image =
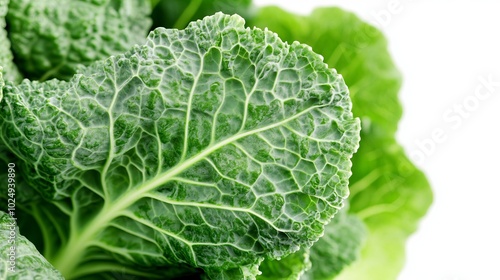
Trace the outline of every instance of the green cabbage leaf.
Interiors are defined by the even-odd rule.
[[[330,68],[307,45],[283,43],[274,32],[245,28],[243,19],[237,15],[229,16],[219,13],[190,24],[185,30],[158,28],[150,34],[145,44],[82,69],[68,81],[52,80],[41,82],[24,80],[19,86],[7,81],[3,89],[4,99],[0,107],[0,139],[17,158],[20,176],[44,198],[40,201],[24,204],[37,218],[45,241],[44,256],[68,279],[120,272],[146,278],[169,278],[202,270],[207,279],[254,279],[260,273],[258,267],[263,260],[283,258],[299,250],[308,248],[323,235],[325,227],[347,199],[352,156],[358,147],[360,123],[352,114],[350,96],[342,77]]]
[[[19,233],[15,219],[5,212],[0,211],[0,279],[18,280],[29,279],[47,279],[60,280],[64,279],[60,273],[39,253],[34,245],[26,238]]]
[[[0,0],[0,67],[1,67],[0,71],[4,73],[3,75],[5,79],[10,80],[16,82],[21,80],[21,76],[17,68],[13,62],[13,56],[11,50],[11,45],[7,35],[7,31],[5,30],[6,24],[5,16],[7,15],[9,0]],[[1,101],[1,94],[0,99]]]

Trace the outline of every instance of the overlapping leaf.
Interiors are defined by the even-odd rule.
[[[0,211],[0,279],[18,280],[31,279],[51,279],[55,280],[64,279],[60,273],[40,254],[32,243],[19,233],[15,220],[9,215],[4,212]]]
[[[259,268],[261,274],[256,278],[259,280],[294,280],[301,279],[305,272],[311,268],[310,253],[310,248],[302,248],[299,251],[289,255],[279,260],[267,259],[262,262]]]
[[[305,276],[300,280],[329,280],[333,279],[352,263],[359,259],[360,250],[364,244],[366,236],[366,227],[360,219],[354,215],[347,212],[347,209],[342,209],[335,217],[330,224],[326,226],[324,236],[321,238],[311,247],[310,252],[311,269],[307,270]]]
[[[5,17],[7,14],[9,0],[0,0],[0,67],[4,68],[0,72],[3,71],[4,73],[5,79],[10,80],[16,82],[20,80],[21,76],[13,62],[13,56],[10,47],[11,47],[10,42],[7,36],[7,33],[5,29],[6,26]],[[0,98],[1,101],[1,95]]]
[[[149,1],[135,0],[97,0],[93,1],[83,0],[15,0],[10,3],[7,19],[9,27],[9,36],[11,40],[16,58],[16,64],[27,78],[45,80],[52,78],[70,79],[80,65],[87,65],[95,61],[107,58],[108,56],[124,52],[136,44],[142,44],[151,24],[149,16],[151,10]]]

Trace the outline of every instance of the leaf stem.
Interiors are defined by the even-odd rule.
[[[180,29],[182,29],[186,27],[186,26],[199,8],[202,2],[202,0],[192,0],[179,17],[176,21],[173,26],[173,28]]]
[[[374,205],[370,207],[364,209],[354,214],[357,216],[362,220],[365,220],[373,216],[384,213],[394,212],[404,205],[404,201],[402,196],[400,196],[393,202],[384,204]]]
[[[78,231],[73,228],[67,243],[60,250],[57,255],[53,260],[52,263],[63,275],[66,279],[70,279],[74,278],[77,271],[76,267],[81,263],[84,257],[86,249],[91,245],[91,241],[95,236],[97,234],[105,228],[109,222],[117,216],[117,213],[111,211],[116,209],[107,209],[103,208],[95,218],[84,227],[83,231]]]
[[[44,75],[39,78],[39,82],[43,82],[49,79],[49,78],[53,78],[54,75],[63,67],[66,62],[66,60],[63,60],[57,65],[43,74]]]
[[[44,219],[41,216],[39,212],[39,208],[37,208],[31,207],[31,211],[29,212],[38,224],[41,231],[44,247],[43,252],[43,256],[44,254],[45,258],[50,259],[50,257],[53,253],[51,248],[54,248],[53,242],[53,238],[50,237],[50,235],[49,231],[47,227],[48,223],[43,223]]]

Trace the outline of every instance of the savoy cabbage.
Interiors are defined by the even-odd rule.
[[[401,78],[390,57],[383,35],[350,13],[338,9],[322,8],[307,17],[297,16],[274,7],[255,9],[250,0],[148,0],[60,0],[54,1],[0,0],[0,147],[0,181],[13,183],[15,171],[15,188],[0,184],[0,244],[9,244],[15,235],[16,271],[9,266],[9,245],[0,247],[0,277],[10,279],[214,279],[307,280],[394,278],[400,268],[404,242],[428,207],[432,197],[425,177],[408,161],[394,137],[401,109],[397,99]],[[6,206],[15,199],[15,209]],[[154,30],[146,37],[152,21]],[[361,126],[361,146],[357,154]]]
[[[359,123],[352,115],[349,94],[341,76],[329,68],[305,45],[283,43],[273,32],[245,28],[242,17],[218,14],[190,24],[184,31],[158,28],[150,34],[145,45],[135,47],[129,52],[97,62],[82,70],[69,81],[50,80],[45,82],[24,80],[19,86],[7,81],[3,88],[2,119],[0,123],[3,143],[19,158],[26,181],[43,196],[44,201],[55,205],[49,213],[45,212],[42,227],[60,227],[48,245],[59,247],[45,255],[67,278],[75,278],[95,273],[111,271],[119,264],[132,264],[145,269],[149,267],[168,267],[177,264],[203,269],[210,278],[254,278],[258,273],[257,266],[265,257],[277,259],[311,245],[322,236],[324,227],[341,207],[348,193],[347,185],[350,174],[350,159],[357,148],[359,137]],[[40,213],[43,203],[31,208]]]

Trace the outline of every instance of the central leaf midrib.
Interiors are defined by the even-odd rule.
[[[116,208],[114,207],[110,208],[118,212],[125,209],[141,198],[142,194],[150,191],[169,182],[173,178],[208,156],[209,155],[217,150],[238,140],[248,136],[280,126],[307,113],[313,109],[323,107],[321,106],[314,106],[305,110],[300,113],[276,123],[260,128],[237,134],[222,141],[212,146],[206,148],[206,149],[184,161],[179,163],[163,173],[158,175],[138,186],[135,191],[128,192],[123,196],[117,199],[112,205],[123,205],[123,207]]]

